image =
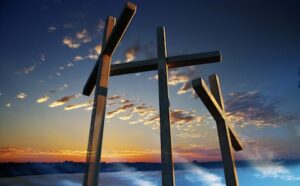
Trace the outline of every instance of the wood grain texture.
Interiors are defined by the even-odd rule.
[[[170,113],[169,109],[170,105],[168,91],[168,67],[166,62],[167,52],[166,43],[165,28],[161,27],[157,29],[157,44],[158,66],[158,78],[159,100],[160,122],[161,151],[162,175],[162,186],[173,186],[175,185],[173,161],[172,156],[171,130],[170,123]]]

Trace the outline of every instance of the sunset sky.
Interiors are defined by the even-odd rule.
[[[196,53],[220,50],[224,59],[219,63],[173,69],[169,71],[169,92],[171,105],[172,141],[175,162],[182,159],[204,161],[215,161],[221,158],[215,123],[199,98],[195,97],[189,83],[194,78],[203,77],[207,80],[209,74],[217,73],[220,79],[229,123],[241,138],[245,147],[245,151],[236,153],[236,159],[264,159],[270,156],[281,159],[297,159],[300,155],[299,143],[300,139],[300,90],[298,86],[299,77],[300,31],[300,3],[296,1],[224,1],[218,0],[208,1],[133,1],[138,7],[137,12],[113,57],[112,64],[123,63],[156,57],[156,27],[165,25],[167,41],[168,56]],[[9,0],[0,2],[0,162],[15,161],[15,162],[42,161],[52,162],[69,160],[74,161],[85,161],[93,96],[87,97],[80,94],[101,50],[101,41],[106,17],[110,15],[118,17],[126,1],[120,0],[111,1],[107,0],[69,1],[64,0],[46,1],[34,1]],[[111,77],[109,87],[102,160],[108,162],[125,161],[134,162],[139,161],[160,162],[160,146],[157,71]]]

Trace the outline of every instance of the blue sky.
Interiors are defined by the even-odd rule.
[[[229,2],[213,0],[213,1],[134,1],[139,8],[122,41],[114,54],[112,63],[123,63],[132,59],[137,60],[156,57],[156,28],[162,25],[166,27],[168,56],[219,50],[223,53],[223,61],[219,63],[171,70],[169,74],[169,86],[173,123],[172,127],[173,149],[189,159],[212,160],[220,159],[215,123],[211,120],[200,99],[193,98],[191,89],[184,89],[193,78],[200,77],[206,78],[213,73],[217,73],[221,80],[226,109],[232,124],[246,144],[256,144],[277,154],[278,158],[297,158],[300,154],[299,148],[294,142],[300,138],[299,125],[299,94],[298,81],[300,30],[298,22],[300,18],[299,3],[295,1],[233,1]],[[0,148],[6,152],[26,154],[15,161],[24,161],[30,159],[37,152],[43,152],[46,156],[37,160],[59,161],[65,159],[84,160],[91,113],[88,109],[91,105],[88,97],[79,95],[96,60],[102,37],[104,24],[106,16],[111,15],[118,17],[126,1],[118,1],[38,1],[1,1],[0,26],[0,114],[1,118],[0,133]],[[159,161],[159,132],[157,124],[158,95],[156,71],[112,77],[109,86],[109,94],[112,106],[108,106],[104,142],[105,161],[129,160]],[[123,100],[128,100],[132,107],[122,110],[122,106],[127,104]],[[138,106],[144,106],[145,115],[137,110]],[[56,151],[56,155],[52,156],[49,152]],[[8,155],[0,160],[5,161]],[[120,96],[113,99],[114,94]]]

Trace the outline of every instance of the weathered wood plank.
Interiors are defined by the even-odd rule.
[[[163,26],[157,29],[157,44],[158,66],[159,99],[160,121],[160,126],[161,148],[162,174],[162,186],[175,186],[174,175],[174,171],[172,155],[171,131],[170,124],[170,120],[169,105],[170,107],[168,92],[168,67],[166,61],[167,54],[165,30]]]
[[[217,121],[217,128],[220,146],[221,152],[224,168],[225,177],[226,183],[227,186],[238,186],[239,184],[236,169],[234,157],[231,146],[230,138],[229,129],[224,119],[220,119],[222,120]]]
[[[107,95],[107,91],[102,91],[107,89],[109,79],[111,56],[103,54],[105,55],[101,55],[101,63],[99,63],[97,77],[97,84],[94,97],[94,103],[92,112],[92,116],[90,130],[88,145],[86,163],[87,161],[87,169],[84,175],[83,184],[85,186],[97,186],[98,184],[99,169],[101,157],[103,134],[105,116],[105,112]],[[102,42],[102,45],[105,46],[107,39],[111,33],[115,25],[116,19],[112,17],[108,17],[106,23],[105,30]]]
[[[220,83],[219,79],[217,75],[218,74],[214,74],[209,76],[209,82],[211,91],[214,97],[223,111],[225,113],[226,113],[223,99],[221,86]],[[239,151],[243,150],[242,144],[240,140],[233,129],[232,128],[228,126],[229,127],[230,137],[232,145],[235,150],[235,151]]]
[[[222,158],[224,166],[224,170],[226,183],[227,186],[239,186],[236,170],[233,153],[232,154],[229,128],[226,123],[226,116],[213,95],[212,95],[204,81],[200,77],[200,79],[193,80],[192,83],[194,89],[215,120],[217,124],[217,128],[219,140],[221,151]]]
[[[202,53],[179,56],[168,57],[166,58],[166,62],[168,66],[168,68],[174,68],[192,65],[197,65],[211,63],[220,62],[221,60],[221,55],[220,51],[214,51],[212,52],[206,52]],[[148,71],[157,70],[158,59],[154,58],[156,59],[150,59],[132,62],[129,63],[115,64],[111,66],[111,70],[110,75],[113,76],[135,73]],[[97,69],[93,68],[92,72],[85,85],[83,90],[83,94],[89,96],[91,93],[95,84],[93,77],[97,77],[94,75],[97,74]]]
[[[221,53],[218,51],[215,51],[211,52],[207,52],[203,53],[193,54],[178,56],[168,57],[166,58],[166,62],[168,66],[168,68],[174,68],[193,65],[197,65],[210,63],[219,62],[221,59]],[[128,63],[116,64],[112,65],[111,72],[111,76],[123,75],[126,74],[142,72],[147,71],[157,70],[158,59],[146,59],[148,60],[144,60],[133,62]]]
[[[137,6],[129,2],[127,2],[125,7],[124,7],[123,11],[119,17],[119,19],[110,36],[107,40],[105,47],[103,45],[102,47],[102,51],[95,65],[94,66],[92,71],[84,87],[83,91],[83,95],[90,95],[96,83],[97,75],[98,71],[98,67],[102,58],[102,55],[106,55],[111,56],[115,50],[115,49],[122,38],[127,28],[136,12]]]
[[[215,120],[219,120],[221,118],[225,118],[225,115],[220,107],[218,103],[214,97],[211,93],[209,89],[206,84],[202,78],[198,78],[200,79],[193,80],[192,83],[193,87],[195,91],[201,99],[204,104]]]

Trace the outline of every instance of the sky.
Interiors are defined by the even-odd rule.
[[[277,159],[297,159],[300,155],[300,149],[297,143],[300,139],[300,90],[298,86],[300,79],[299,71],[300,35],[300,4],[296,1],[223,1],[219,0],[205,1],[131,1],[137,4],[137,12],[112,58],[112,64],[124,63],[156,57],[156,27],[165,26],[167,42],[168,56],[172,56],[220,50],[222,54],[222,62],[218,63],[169,69],[169,87],[172,140],[172,146],[175,162],[181,159],[203,161],[217,161],[221,160],[216,124],[199,98],[195,96],[190,84],[191,80],[201,77],[207,81],[210,74],[217,73],[221,82],[228,124],[237,132],[245,147],[244,151],[235,153],[236,160],[273,158]],[[102,36],[106,17],[110,15],[118,18],[126,1],[120,0],[110,1],[106,0],[70,1],[65,0],[45,1],[29,1],[13,0],[0,2],[0,162],[29,162],[85,161],[92,105],[93,95],[89,97],[81,95],[83,87],[101,51]],[[111,162],[136,162],[140,161],[153,162],[160,162],[160,145],[157,71],[110,77],[108,93],[102,161]]]

